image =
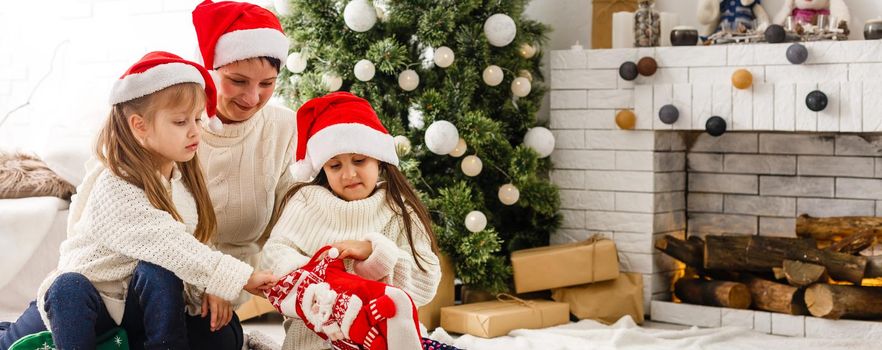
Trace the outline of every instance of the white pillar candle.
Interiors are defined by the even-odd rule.
[[[634,34],[634,12],[617,12],[613,14],[612,37],[612,48],[633,48],[635,39]]]
[[[679,25],[679,18],[678,14],[674,13],[666,12],[660,12],[660,31],[661,35],[660,46],[672,46],[670,39],[670,35],[673,28]]]

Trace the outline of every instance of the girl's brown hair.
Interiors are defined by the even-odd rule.
[[[160,110],[182,106],[188,106],[194,114],[204,108],[206,99],[205,92],[200,85],[193,83],[183,83],[171,86],[149,95],[114,105],[106,122],[99,134],[95,150],[97,158],[115,175],[144,190],[151,204],[158,209],[168,212],[178,221],[182,221],[169,193],[164,186],[158,170],[159,166],[155,154],[141,145],[136,139],[129,126],[128,117],[134,114],[142,115],[148,123],[153,123],[156,113]],[[177,163],[183,182],[192,194],[195,200],[199,219],[194,235],[200,242],[207,243],[211,241],[216,230],[216,218],[200,166],[198,157],[194,156],[190,161]]]
[[[428,261],[422,256],[415,250],[413,234],[413,221],[409,212],[415,213],[431,243],[432,251],[437,254],[439,252],[428,209],[420,200],[415,191],[405,177],[396,166],[379,161],[380,177],[386,179],[378,187],[386,189],[386,204],[392,209],[394,213],[402,216],[406,233],[406,237],[416,264],[422,271],[426,271],[419,260]],[[321,170],[317,176],[310,182],[299,183],[294,185],[286,194],[274,212],[272,221],[268,227],[273,227],[287,203],[299,190],[307,186],[322,186],[332,192],[325,171]]]

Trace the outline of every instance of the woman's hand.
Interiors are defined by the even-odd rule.
[[[211,331],[214,332],[220,329],[228,324],[232,318],[233,312],[231,303],[221,298],[211,294],[203,294],[203,296],[201,317],[205,318],[210,312],[211,316]]]
[[[373,250],[372,244],[370,241],[354,240],[345,240],[333,244],[330,246],[337,248],[340,253],[338,259],[344,259],[365,260],[372,254]]]
[[[258,296],[264,296],[264,293],[273,287],[277,283],[278,279],[269,271],[255,271],[249,279],[243,289],[252,294]]]

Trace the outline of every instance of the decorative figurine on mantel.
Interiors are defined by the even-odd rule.
[[[709,34],[705,44],[722,44],[736,42],[752,42],[761,40],[763,32],[770,22],[768,14],[762,5],[760,0],[699,0],[697,12],[698,21],[706,26]]]
[[[844,0],[786,0],[782,8],[775,17],[775,23],[782,25],[789,32],[799,35],[805,41],[827,40],[846,40],[849,33],[848,23],[851,18],[849,10]]]
[[[635,47],[655,47],[660,46],[660,38],[661,34],[660,19],[659,13],[654,8],[654,0],[639,0],[638,4],[638,8],[634,15],[634,23]]]

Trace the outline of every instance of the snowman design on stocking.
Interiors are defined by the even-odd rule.
[[[274,307],[286,316],[300,318],[308,328],[330,343],[332,348],[337,350],[362,349],[379,350],[420,349],[420,333],[416,308],[409,296],[400,289],[346,272],[344,262],[337,258],[339,251],[328,246],[319,250],[307,264],[283,277],[267,294],[267,298]]]

